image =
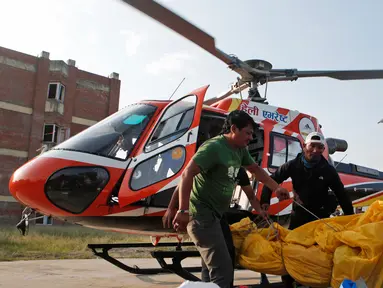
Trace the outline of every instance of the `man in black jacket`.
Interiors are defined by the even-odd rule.
[[[281,183],[291,177],[293,186],[294,200],[320,218],[328,218],[334,211],[336,207],[335,199],[329,194],[329,187],[335,195],[345,215],[349,215],[354,214],[352,203],[336,170],[322,155],[325,148],[325,140],[322,134],[316,132],[312,132],[306,137],[303,153],[299,153],[296,158],[287,162],[279,167],[275,173],[271,176],[277,183]],[[293,229],[318,219],[294,202],[289,229]],[[272,192],[269,188],[265,186],[262,191],[261,200],[261,204],[266,210],[269,204]],[[288,275],[281,277],[286,287],[293,287],[294,279]]]

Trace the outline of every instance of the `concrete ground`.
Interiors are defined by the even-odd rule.
[[[25,288],[68,288],[81,287],[104,288],[141,287],[178,287],[185,281],[177,275],[169,274],[147,275],[136,275],[126,272],[102,259],[87,259],[85,260],[46,260],[28,261],[0,262],[0,287]],[[257,284],[260,280],[260,276],[258,273],[246,270],[235,271],[235,285]],[[155,259],[125,259],[121,261],[132,266],[136,265],[141,268],[158,268],[159,266]],[[183,261],[184,266],[199,266],[200,262],[199,258],[190,258]],[[269,282],[279,282],[281,277],[273,276],[269,276]],[[201,275],[196,273],[198,277]]]

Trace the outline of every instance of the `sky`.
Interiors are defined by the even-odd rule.
[[[42,51],[48,51],[52,60],[74,59],[79,69],[106,76],[114,72],[119,73],[121,82],[120,108],[144,99],[168,99],[181,81],[186,78],[172,99],[176,99],[201,86],[210,85],[206,98],[211,98],[227,90],[238,76],[223,63],[196,45],[119,0],[0,0],[2,14],[0,18],[0,46],[37,56]],[[263,59],[272,63],[274,69],[295,68],[302,70],[328,70],[383,69],[383,58],[382,54],[383,0],[370,0],[365,2],[352,0],[291,1],[223,0],[161,0],[160,2],[215,38],[216,46],[228,54],[234,54],[242,60],[253,59]],[[307,78],[292,82],[269,83],[267,96],[269,104],[300,111],[314,116],[320,120],[325,137],[347,139],[349,149],[344,153],[335,153],[333,159],[340,160],[345,156],[344,161],[383,170],[383,124],[377,124],[383,117],[383,80],[341,81],[328,78]]]

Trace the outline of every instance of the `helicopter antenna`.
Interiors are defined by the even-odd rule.
[[[345,156],[346,158],[348,154],[346,154],[337,164],[335,167],[336,169],[337,167],[341,162],[342,164],[342,162],[345,158]]]
[[[170,100],[181,85],[185,79],[185,77],[184,77],[177,87],[172,94],[169,99]]]
[[[239,92],[241,100],[243,100],[242,94],[242,90],[240,88]],[[240,79],[241,78],[237,77],[237,82],[238,88],[240,85]]]
[[[264,98],[266,99],[267,98],[268,84],[268,77],[266,77],[265,90]],[[267,104],[267,102],[264,103]]]

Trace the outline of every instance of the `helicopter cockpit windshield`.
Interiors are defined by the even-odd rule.
[[[70,138],[64,142],[54,147],[53,150],[67,150],[83,152],[122,160],[126,160],[139,137],[140,137],[153,115],[157,108],[157,107],[147,104],[136,104],[121,110],[89,128]]]

